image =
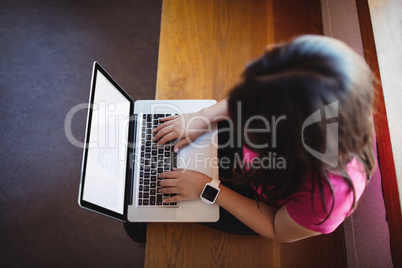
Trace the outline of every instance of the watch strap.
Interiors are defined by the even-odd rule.
[[[220,180],[219,179],[215,179],[214,177],[210,183],[210,185],[214,187],[215,188],[219,188]]]

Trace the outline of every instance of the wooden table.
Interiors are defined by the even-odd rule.
[[[201,0],[167,0],[163,1],[156,99],[212,99],[220,100],[226,97],[232,86],[238,82],[247,63],[262,54],[266,45],[286,40],[293,36],[304,33],[322,34],[322,26],[320,0],[301,0],[297,1],[285,0]],[[291,244],[280,244],[258,236],[233,235],[210,229],[195,223],[153,223],[148,225],[145,267],[152,267],[341,267],[345,266],[342,230],[340,229],[329,235],[315,237]]]

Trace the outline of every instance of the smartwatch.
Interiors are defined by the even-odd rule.
[[[209,204],[214,204],[219,194],[220,190],[219,186],[220,182],[220,180],[218,179],[213,179],[211,182],[207,183],[206,184],[200,196],[201,200],[206,203]]]

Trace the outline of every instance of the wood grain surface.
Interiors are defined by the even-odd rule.
[[[246,1],[242,0],[226,1],[217,1],[209,0],[201,1],[191,0],[187,1],[167,0],[163,2],[159,56],[156,99],[198,99],[213,98],[217,100],[223,99],[227,94],[229,89],[239,80],[241,73],[248,62],[262,53],[266,45],[273,40],[267,40],[266,1]]]

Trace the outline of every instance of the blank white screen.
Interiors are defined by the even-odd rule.
[[[94,94],[94,103],[90,130],[89,147],[88,151],[83,192],[83,200],[105,208],[123,215],[124,207],[124,201],[126,174],[127,154],[129,115],[130,117],[130,103],[100,71],[97,72]]]

